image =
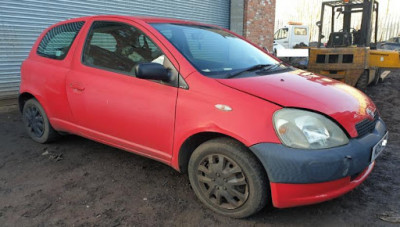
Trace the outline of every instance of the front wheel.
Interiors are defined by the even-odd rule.
[[[382,70],[378,68],[377,70],[376,68],[374,80],[372,81],[371,85],[377,85],[381,79],[380,78],[381,73],[382,75]]]
[[[30,137],[35,141],[41,143],[46,143],[51,141],[57,138],[58,136],[57,132],[54,130],[50,124],[46,114],[43,108],[37,100],[32,98],[26,101],[23,108],[22,115],[25,128]]]
[[[200,145],[193,153],[190,159],[188,169],[190,183],[195,193],[202,203],[215,212],[228,216],[236,218],[242,218],[247,217],[261,210],[267,203],[269,199],[269,191],[267,175],[259,162],[253,154],[248,149],[238,142],[234,140],[226,138],[218,138],[206,142]]]
[[[357,82],[355,87],[360,90],[363,91],[365,91],[368,85],[369,79],[369,73],[366,69],[359,78]]]

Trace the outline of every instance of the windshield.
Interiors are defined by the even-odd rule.
[[[234,73],[242,71],[256,65],[271,65],[278,64],[278,62],[259,49],[247,42],[223,30],[214,27],[182,24],[154,23],[152,26],[156,29],[174,45],[199,72],[206,76],[217,78],[226,78]]]

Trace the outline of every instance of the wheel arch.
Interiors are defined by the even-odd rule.
[[[21,93],[18,97],[18,103],[20,112],[22,113],[24,105],[26,101],[32,98],[35,98],[36,100],[36,97],[32,95],[32,94],[28,92],[23,92],[25,93]]]
[[[188,137],[182,144],[179,149],[178,158],[178,170],[182,173],[187,173],[187,169],[190,158],[195,149],[203,143],[212,139],[224,137],[224,138],[228,138],[236,141],[242,145],[247,148],[250,153],[253,153],[243,142],[233,137],[226,134],[225,134],[219,132],[205,131],[203,132],[199,132]],[[259,158],[253,154],[256,158],[257,159]]]

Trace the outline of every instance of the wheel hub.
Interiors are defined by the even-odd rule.
[[[37,107],[33,106],[29,106],[24,112],[23,117],[25,124],[28,129],[30,133],[39,138],[40,137],[44,134],[44,121],[43,117]]]
[[[244,204],[248,197],[249,193],[247,180],[242,170],[238,164],[226,156],[218,154],[219,155],[208,155],[199,163],[197,177],[204,196],[215,206],[226,209],[235,209]]]

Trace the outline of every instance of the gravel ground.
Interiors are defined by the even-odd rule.
[[[74,226],[136,226],[172,225],[185,226],[191,225],[200,226],[213,225],[229,226],[244,225],[248,226],[263,225],[395,225],[399,226],[400,216],[400,72],[394,73],[382,84],[368,88],[367,93],[376,103],[390,130],[390,138],[388,147],[378,159],[374,170],[370,176],[362,185],[346,195],[331,201],[315,205],[286,209],[267,208],[247,219],[237,220],[218,215],[203,207],[192,192],[187,176],[179,173],[164,164],[76,136],[65,136],[56,142],[44,145],[33,142],[24,131],[19,112],[15,110],[10,112],[0,113],[0,226],[40,226],[47,225]]]

